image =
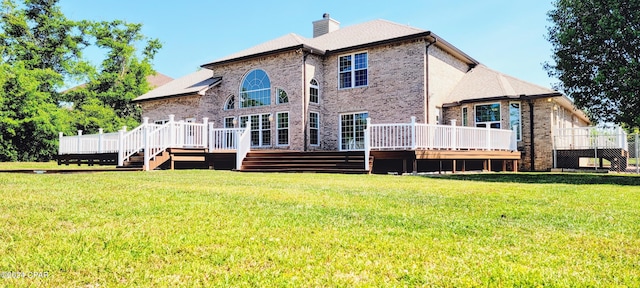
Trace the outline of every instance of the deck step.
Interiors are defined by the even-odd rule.
[[[364,168],[365,158],[363,152],[337,152],[333,151],[327,152],[323,151],[315,152],[273,151],[252,151],[247,154],[241,166],[241,172],[303,172],[326,173],[369,173]]]

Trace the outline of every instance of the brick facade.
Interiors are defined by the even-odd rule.
[[[528,100],[507,100],[483,102],[479,102],[444,108],[443,117],[445,121],[443,124],[449,125],[452,119],[457,120],[456,126],[463,126],[462,111],[465,106],[468,112],[467,116],[468,126],[475,126],[475,106],[487,104],[498,103],[501,105],[501,129],[510,129],[510,123],[509,104],[513,102],[520,103],[521,139],[518,143],[518,150],[522,152],[519,164],[519,169],[525,171],[547,171],[553,168],[553,129],[557,127],[561,123],[567,128],[588,126],[589,125],[574,114],[576,113],[557,104],[553,97],[530,100],[533,105],[533,127],[534,164],[532,167],[531,147],[532,143],[532,139],[530,106]]]
[[[259,114],[271,114],[275,118],[277,112],[289,112],[289,146],[276,146],[276,120],[271,123],[272,145],[269,149],[314,150],[340,150],[340,116],[343,114],[367,112],[373,123],[408,123],[411,116],[417,116],[418,122],[425,123],[428,111],[434,111],[428,104],[427,85],[433,95],[441,95],[451,90],[456,78],[460,78],[468,67],[462,62],[435,46],[429,47],[429,65],[428,69],[425,61],[428,42],[423,39],[370,47],[326,56],[310,54],[306,55],[300,51],[290,51],[244,61],[238,61],[215,66],[214,75],[222,77],[222,82],[217,86],[207,91],[205,95],[186,96],[142,102],[143,116],[150,117],[151,121],[166,119],[168,114],[176,114],[176,120],[207,117],[217,127],[223,127],[225,118]],[[239,88],[246,74],[255,69],[262,69],[268,74],[271,84],[271,105],[241,109],[238,102],[233,110],[224,110],[224,105],[230,95],[234,95],[238,101]],[[342,89],[338,89],[338,60],[341,55],[368,52],[368,85],[364,87]],[[305,145],[305,134],[308,135],[308,112],[318,112],[320,116],[320,146]],[[314,78],[319,84],[319,104],[308,103],[309,82]],[[289,98],[289,104],[276,104],[276,88],[285,89]],[[427,70],[434,77],[425,84]],[[307,135],[306,143],[310,142]]]

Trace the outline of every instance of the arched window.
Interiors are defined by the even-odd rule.
[[[319,87],[318,82],[314,79],[313,78],[310,82],[309,95],[309,99],[310,103],[314,103],[318,104],[319,102]]]
[[[265,71],[257,69],[249,72],[245,77],[240,88],[240,108],[254,107],[261,106],[270,105],[271,98],[271,87],[269,78]]]
[[[235,97],[234,95],[230,95],[227,99],[224,106],[224,110],[231,110],[235,109]]]
[[[276,88],[277,100],[277,104],[282,104],[289,103],[288,95],[286,91],[280,88],[278,88],[277,90]]]

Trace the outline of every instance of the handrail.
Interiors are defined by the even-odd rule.
[[[238,137],[237,143],[238,145],[236,155],[236,170],[241,170],[242,162],[250,150],[251,146],[251,123],[249,119],[245,125],[244,131],[240,134],[236,134]]]
[[[619,125],[611,128],[587,127],[563,128],[557,128],[554,132],[554,149],[592,149],[596,148],[603,149],[628,149],[627,138],[627,134]]]
[[[414,116],[411,123],[391,124],[369,124],[366,128],[370,130],[370,149],[377,150],[404,150],[427,149],[466,150],[496,150],[513,151],[517,148],[515,144],[512,130],[492,129],[488,127],[484,128],[455,126],[455,121],[451,121],[453,125],[441,125],[416,123]]]

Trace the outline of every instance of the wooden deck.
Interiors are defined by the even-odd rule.
[[[370,151],[374,159],[373,173],[384,173],[395,172],[399,173],[416,172],[441,172],[449,171],[453,173],[461,171],[479,170],[486,171],[518,171],[518,162],[521,158],[521,153],[517,151],[495,151],[473,150],[416,150],[412,151]]]
[[[448,171],[453,172],[473,170],[496,171],[517,171],[517,164],[520,159],[520,152],[501,151],[465,150],[417,150],[371,151],[370,159],[366,160],[363,151],[323,151],[311,152],[280,150],[252,150],[243,161],[241,171],[246,172],[305,172],[328,173],[375,173],[379,174],[396,173],[427,172],[441,172]],[[236,166],[236,152],[227,150],[215,151],[199,148],[186,149],[182,148],[170,148],[151,162],[151,169],[201,169],[234,170]],[[58,165],[117,165],[117,155],[110,153],[104,154],[74,154],[62,155],[58,160]],[[129,170],[143,170],[143,157],[141,153],[130,158],[121,168]],[[369,172],[365,168],[365,160],[369,166]]]

